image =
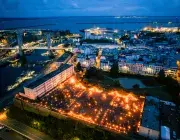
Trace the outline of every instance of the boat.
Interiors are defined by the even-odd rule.
[[[122,17],[118,16],[117,17],[113,17],[117,19],[121,18]]]

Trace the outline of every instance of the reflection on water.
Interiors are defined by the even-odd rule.
[[[169,17],[171,16],[165,17],[166,16],[159,17],[161,16],[156,17],[150,16],[152,17],[129,17],[125,16],[115,17],[106,16],[108,17],[102,16],[97,16],[85,17],[87,16],[82,17],[78,17],[74,16],[76,17],[67,17],[47,18],[43,18],[37,19],[39,18],[33,19],[14,19],[8,20],[8,19],[0,21],[0,29],[19,28],[25,27],[28,28],[48,29],[57,30],[71,30],[69,31],[78,33],[81,29],[91,28],[94,26],[96,26],[108,28],[112,28],[120,30],[134,30],[141,29],[147,26],[153,26],[151,27],[162,26],[167,26],[165,27],[172,26],[177,26],[177,21],[179,21],[180,17]],[[167,23],[171,22],[171,24]]]
[[[49,60],[49,57],[44,55],[45,56],[41,55],[47,52],[47,50],[34,50],[30,56],[26,56],[27,62],[35,62],[40,61],[38,62],[42,61],[46,61]]]
[[[129,89],[134,88],[132,87],[136,84],[138,84],[140,88],[145,88],[146,87],[140,80],[132,78],[119,78],[120,83],[122,86],[123,87],[127,89]]]
[[[43,67],[43,65],[34,65],[30,67],[13,67],[9,66],[5,67],[0,67],[0,97],[6,94],[7,92],[8,86],[13,85],[14,85],[19,78],[22,77],[23,73],[26,73],[28,71],[35,71],[35,75],[41,71]],[[28,56],[26,56],[27,62],[30,63],[36,63],[41,62],[41,64],[46,61],[50,59],[49,58],[48,56],[42,56],[41,54],[47,51],[48,50],[34,50],[32,54]]]
[[[17,78],[21,76],[21,74],[25,71],[35,71],[35,73],[39,72],[42,69],[41,66],[36,66],[32,68],[18,67],[20,68],[14,67],[8,67],[10,66],[6,67],[0,68],[0,96],[4,95],[6,92],[9,85],[13,85],[16,81]]]

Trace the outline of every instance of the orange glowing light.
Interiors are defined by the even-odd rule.
[[[138,127],[140,124],[140,119],[142,116],[141,111],[143,111],[144,101],[143,99],[137,97],[137,96],[122,90],[112,90],[108,92],[104,90],[99,86],[93,86],[89,84],[88,85],[84,83],[79,81],[74,75],[73,77],[63,83],[63,84],[59,85],[58,92],[59,90],[61,95],[62,93],[66,99],[70,101],[67,105],[68,112],[62,108],[59,110],[58,105],[65,102],[61,100],[58,104],[58,94],[47,94],[45,98],[44,96],[39,104],[40,105],[41,103],[43,107],[47,107],[51,106],[53,110],[56,110],[60,115],[64,115],[73,119],[82,121],[89,124],[94,124],[113,132],[120,133],[126,133],[129,131],[134,130],[134,127]],[[94,103],[89,102],[90,97],[93,97]],[[118,112],[119,108],[122,110],[120,113]],[[49,102],[48,98],[51,100]],[[82,102],[82,98],[84,99]],[[34,103],[37,104],[39,103]]]
[[[74,84],[75,83],[75,79],[73,78],[71,78],[70,81],[71,84]]]

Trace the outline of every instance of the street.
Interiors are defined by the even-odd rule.
[[[20,134],[29,139],[34,140],[52,140],[54,139],[49,136],[39,131],[17,121],[9,118],[3,118],[5,119],[0,119],[0,124],[4,125],[5,126],[6,126],[14,131],[15,131]],[[3,136],[5,140],[6,140],[7,137],[8,139],[8,136],[4,135],[5,136]],[[5,134],[5,132],[3,133],[2,131],[2,134]],[[9,138],[10,137],[12,136],[9,136]],[[1,132],[0,134],[1,136]],[[14,140],[14,138],[12,139]]]
[[[7,140],[28,140],[28,139],[15,132],[11,130],[6,131],[8,130],[4,129],[1,129],[3,130],[0,130],[0,139]]]

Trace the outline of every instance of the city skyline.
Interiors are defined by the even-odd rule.
[[[180,0],[88,0],[0,0],[0,115],[0,139],[7,140],[22,140],[27,139],[40,140],[111,140],[132,139],[173,140],[180,139],[180,45]]]

